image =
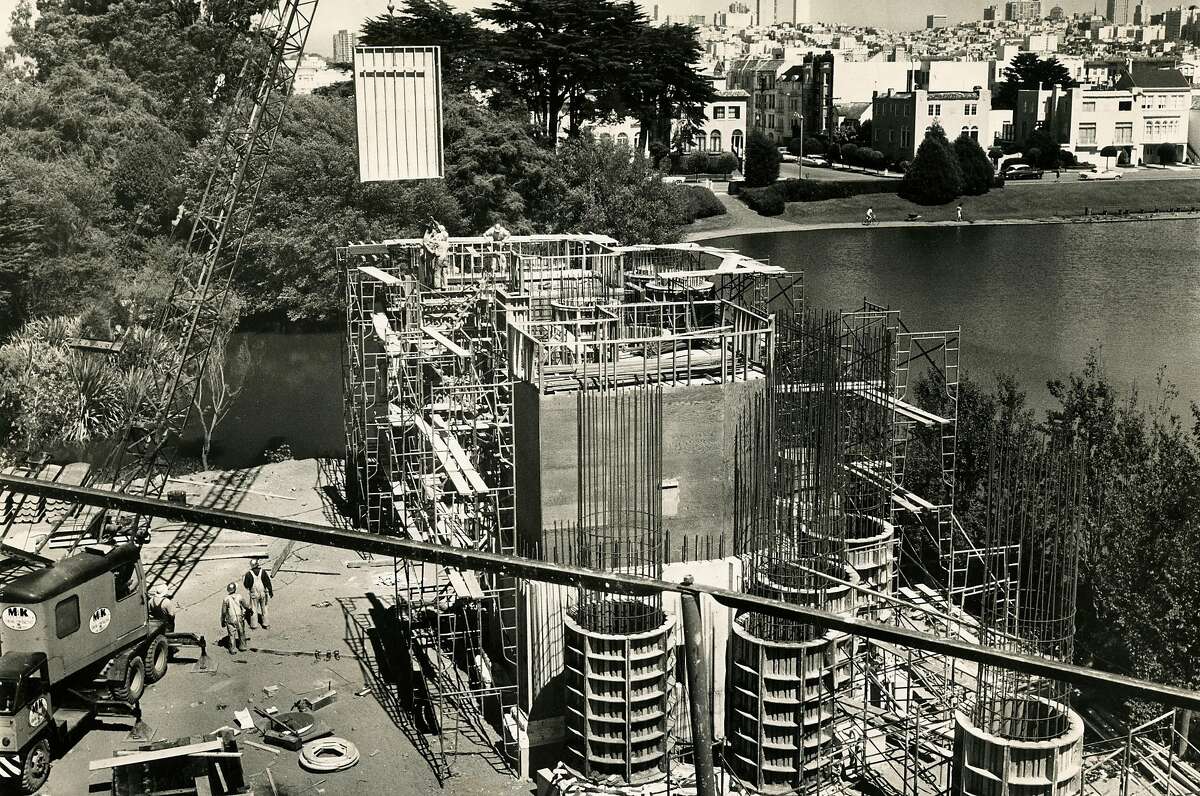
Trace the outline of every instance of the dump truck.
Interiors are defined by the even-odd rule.
[[[90,546],[0,586],[0,787],[34,794],[46,781],[52,760],[62,752],[68,740],[98,716],[120,715],[140,717],[139,701],[147,685],[165,676],[173,645],[197,645],[205,656],[204,637],[177,632],[149,615],[144,573],[138,546],[131,544]]]

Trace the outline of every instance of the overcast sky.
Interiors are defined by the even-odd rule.
[[[981,18],[983,8],[996,2],[1002,4],[1004,0],[811,0],[813,17],[819,21],[860,23],[899,29],[923,28],[925,15],[931,13],[945,13],[952,21]],[[356,29],[365,17],[385,13],[388,0],[324,0],[318,8],[309,40],[309,50],[328,55],[332,55],[332,36],[338,29]],[[659,0],[660,15],[711,14],[728,6],[732,0]],[[1044,11],[1057,4],[1069,12],[1091,10],[1096,4],[1091,0],[1043,0]],[[7,44],[8,18],[18,0],[0,0],[0,11],[3,33],[0,39]],[[450,0],[452,5],[466,10],[487,4],[480,0]],[[649,13],[654,0],[639,0]],[[743,0],[753,8],[755,0]]]

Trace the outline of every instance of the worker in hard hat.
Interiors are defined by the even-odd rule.
[[[232,582],[227,585],[227,593],[222,602],[220,621],[227,635],[228,648],[231,654],[238,652],[245,651],[245,631],[244,604],[238,594],[237,584]]]
[[[251,613],[249,625],[253,629],[255,617],[263,629],[269,628],[269,624],[267,607],[269,600],[273,598],[273,587],[271,578],[269,573],[262,569],[261,560],[255,559],[252,563],[249,571],[243,577],[243,587],[248,591]]]
[[[156,583],[149,591],[148,611],[152,618],[162,621],[167,632],[171,633],[175,631],[177,609],[175,604],[169,596],[166,584]]]

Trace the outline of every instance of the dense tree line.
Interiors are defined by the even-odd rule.
[[[1079,446],[1086,458],[1088,514],[1081,540],[1077,600],[1076,661],[1190,689],[1200,688],[1200,662],[1194,653],[1200,643],[1200,591],[1195,588],[1195,572],[1200,563],[1200,408],[1193,401],[1188,419],[1174,412],[1180,395],[1161,372],[1151,395],[1117,388],[1105,373],[1098,351],[1091,354],[1080,371],[1047,384],[1055,405],[1040,419],[1028,408],[1026,395],[1011,376],[999,376],[990,392],[968,377],[959,385],[958,416],[956,512],[969,534],[982,529],[989,450],[1005,442],[1040,434]],[[916,490],[935,494],[940,476],[940,450],[936,432],[918,432],[910,448],[908,474]],[[926,376],[915,385],[917,402],[932,411],[948,411],[945,384]],[[923,565],[936,568],[936,551],[927,551]]]

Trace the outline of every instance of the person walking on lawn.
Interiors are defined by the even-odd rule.
[[[270,575],[262,569],[261,562],[257,559],[252,562],[251,568],[245,575],[243,579],[243,586],[249,592],[251,612],[250,627],[254,626],[255,617],[263,629],[269,629],[268,608],[269,599],[273,598],[273,588]]]

